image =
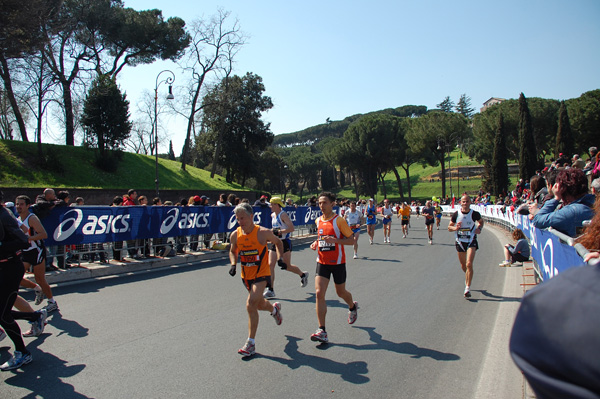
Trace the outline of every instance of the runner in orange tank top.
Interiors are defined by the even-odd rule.
[[[325,326],[327,308],[325,295],[332,275],[337,295],[346,302],[349,307],[348,318],[348,323],[353,324],[357,318],[357,303],[353,301],[352,294],[345,289],[346,277],[345,252],[343,246],[354,244],[353,233],[345,219],[335,214],[333,208],[336,198],[334,193],[324,192],[319,195],[318,203],[323,215],[317,221],[318,239],[311,244],[311,249],[317,250],[317,264],[315,281],[316,293],[316,309],[319,327],[315,333],[311,335],[311,340],[325,343],[329,342]]]
[[[242,266],[241,275],[244,284],[249,293],[246,306],[249,318],[248,328],[249,332],[248,338],[244,346],[238,350],[239,354],[245,357],[255,355],[255,337],[259,320],[258,310],[267,311],[274,317],[277,325],[282,324],[281,305],[277,302],[272,304],[263,298],[263,292],[271,277],[269,263],[267,241],[275,244],[279,266],[286,266],[282,259],[283,247],[281,240],[275,236],[271,230],[255,225],[253,221],[253,208],[248,204],[243,203],[235,207],[234,212],[239,226],[237,230],[233,232],[230,238],[231,246],[229,255],[231,263],[229,274],[235,277],[238,255]]]

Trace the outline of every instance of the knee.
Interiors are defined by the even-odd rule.
[[[339,297],[344,297],[347,293],[346,288],[336,287],[336,293],[338,296]]]
[[[318,288],[316,290],[316,299],[319,300],[325,300],[325,295],[326,291]]]

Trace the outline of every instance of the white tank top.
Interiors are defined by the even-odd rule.
[[[357,209],[355,212],[348,211],[345,215],[349,225],[350,225],[351,228],[353,224],[354,225],[360,224],[360,219],[362,215]]]
[[[33,215],[30,213],[22,222],[22,223],[27,229],[27,236],[30,237],[36,234],[35,230],[29,226],[29,218]],[[40,248],[40,250],[43,246],[43,242],[42,240],[38,240],[36,241],[32,241],[30,242],[30,246],[26,251],[33,249]]]
[[[461,228],[455,232],[456,242],[471,243],[475,237],[475,233],[474,232],[476,224],[472,217],[473,212],[472,208],[467,214],[463,214],[460,210],[457,213],[456,223],[461,222]]]
[[[272,227],[282,229],[280,230],[287,229],[288,227],[281,219],[281,214],[286,212],[282,210],[279,214],[275,214],[275,212],[272,213]],[[286,233],[285,236],[282,236],[283,239],[288,239],[290,235],[290,233]]]

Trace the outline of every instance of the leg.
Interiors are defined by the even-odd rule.
[[[304,272],[301,270],[295,265],[291,264],[291,251],[288,251],[284,253],[282,259],[283,257],[284,262],[288,265],[286,270],[289,272],[296,274],[301,277]],[[273,279],[274,274],[272,274],[271,278]]]
[[[258,310],[273,312],[273,306],[271,303],[264,299],[262,294],[268,282],[264,281],[253,284],[249,292],[246,306],[249,317],[248,327],[249,331],[249,338],[255,339],[255,337],[258,326],[259,319]]]
[[[354,243],[353,247],[354,249],[354,253],[357,254],[358,246],[358,241],[360,234],[360,232],[355,232],[353,236],[354,236]]]
[[[335,284],[336,293],[339,297],[345,301],[349,308],[352,308],[354,305],[352,294],[348,291],[347,291],[345,287],[345,283],[341,283],[343,284]]]
[[[28,302],[20,296],[17,296],[16,301],[15,299],[14,307],[18,310],[22,312],[33,313],[34,309],[30,306]]]
[[[34,277],[37,283],[42,289],[42,291],[46,297],[46,298],[51,299],[53,298],[52,292],[50,287],[45,278],[45,259],[41,263],[33,267]]]
[[[326,301],[325,296],[329,283],[329,279],[318,275],[315,277],[316,297],[316,310],[318,322],[320,328],[324,328],[325,324],[327,309]]]
[[[267,284],[267,288],[271,289],[269,290],[274,290],[275,270],[275,266],[277,262],[277,252],[272,250],[269,250],[269,265],[271,273],[271,280],[270,284]]]
[[[10,260],[1,264],[0,269],[0,324],[15,345],[15,350],[25,354],[29,353],[26,348],[22,337],[20,328],[13,316],[12,311],[17,295],[19,284],[24,274],[24,269],[20,260],[17,262]]]
[[[510,261],[512,256],[510,255],[512,255],[507,247],[504,247],[504,259],[508,261]]]
[[[466,285],[470,287],[471,285],[472,280],[474,271],[473,270],[473,263],[476,252],[476,248],[471,247],[467,249],[466,256],[466,265],[465,263],[466,271]]]

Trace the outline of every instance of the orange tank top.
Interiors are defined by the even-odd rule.
[[[324,220],[322,216],[317,219],[318,237],[318,250],[317,263],[332,265],[345,264],[345,253],[343,245],[328,243],[320,239],[324,236],[332,236],[340,239],[342,235],[336,219],[340,216],[336,215],[329,220]]]
[[[245,235],[241,227],[237,227],[237,246],[241,264],[241,276],[243,279],[252,280],[258,277],[270,276],[270,269],[268,259],[267,245],[262,245],[258,240],[257,234],[260,228],[259,226],[255,225],[251,233]]]

